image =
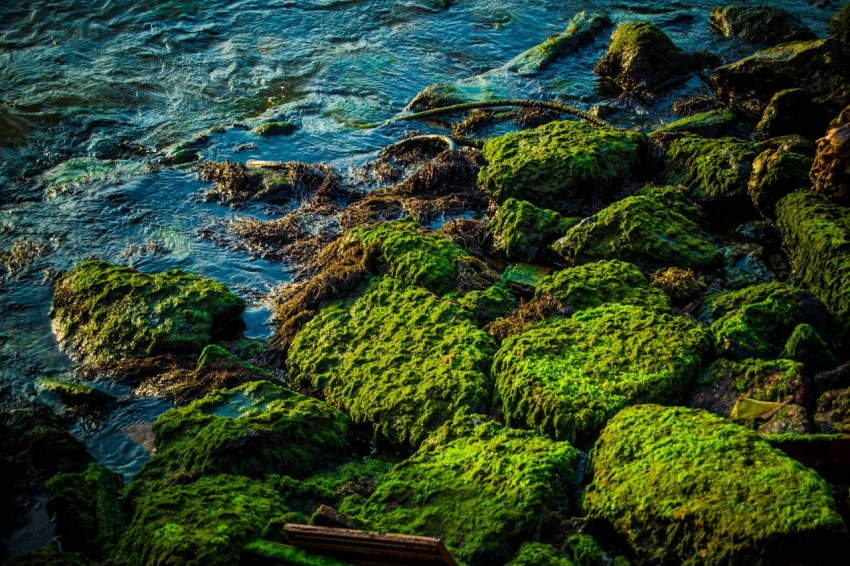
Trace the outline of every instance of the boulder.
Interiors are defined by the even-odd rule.
[[[775,206],[780,199],[794,191],[802,188],[806,188],[810,185],[809,174],[813,160],[809,157],[780,149],[774,150],[768,149],[757,156],[752,165],[752,171],[747,186],[747,192],[757,210],[765,217],[773,219],[776,217]]]
[[[569,229],[580,221],[578,217],[566,218],[554,211],[537,207],[527,201],[508,198],[500,206],[490,224],[490,228],[493,233],[495,247],[504,251],[507,258],[512,261],[529,262],[546,250],[549,244],[565,234]]]
[[[712,8],[710,15],[710,21],[711,27],[724,36],[738,38],[751,42],[772,45],[794,41],[805,41],[817,39],[813,31],[806,26],[798,16],[793,15],[782,9],[765,5],[725,5]]]
[[[817,150],[814,163],[810,172],[810,178],[815,190],[822,194],[829,200],[850,206],[850,106],[848,106],[831,123],[825,136],[817,141]]]
[[[780,91],[773,95],[765,108],[753,134],[754,139],[763,141],[775,137],[798,134],[813,141],[823,136],[829,121],[829,115],[821,105],[813,101],[811,95],[802,88],[793,88]]]

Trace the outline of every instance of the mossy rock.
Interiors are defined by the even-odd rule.
[[[550,244],[565,234],[569,229],[580,221],[579,217],[565,218],[555,211],[537,207],[527,201],[508,198],[499,208],[490,225],[494,237],[495,247],[504,251],[509,260],[514,261],[529,262],[539,255]]]
[[[809,173],[814,159],[809,157],[780,149],[773,150],[769,149],[761,153],[754,161],[747,191],[756,209],[764,216],[770,218],[775,218],[776,214],[775,209],[777,202],[786,195],[798,189],[810,187]]]
[[[300,548],[278,542],[262,540],[256,540],[247,544],[243,549],[241,564],[280,564],[288,566],[348,566],[350,563],[319,554],[310,553]]]
[[[731,110],[723,108],[695,114],[679,119],[653,131],[650,135],[659,134],[686,132],[709,138],[732,133],[738,125],[738,118]]]
[[[838,361],[821,335],[809,324],[803,323],[796,326],[778,357],[798,361],[805,365],[808,370],[813,374],[833,369],[838,365]]]
[[[396,444],[416,446],[430,433],[461,409],[484,410],[488,406],[492,391],[489,369],[496,344],[476,326],[472,314],[449,299],[441,299],[423,289],[405,286],[393,278],[376,279],[362,296],[355,300],[328,304],[299,332],[292,344],[287,361],[291,379],[306,384],[323,393],[330,403],[344,408],[355,422],[368,422],[373,424],[377,433]]]
[[[687,319],[632,305],[610,304],[598,308],[583,310],[566,319],[550,319],[533,325],[524,331],[505,340],[494,358],[493,372],[506,423],[512,426],[528,427],[557,439],[585,442],[598,432],[612,416],[625,407],[635,403],[654,402],[667,404],[681,402],[700,371],[702,355],[708,348],[707,332],[703,327]]]
[[[671,141],[667,148],[664,176],[665,182],[676,185],[684,185],[692,196],[701,200],[711,200],[735,197],[746,197],[748,181],[752,171],[752,163],[761,151],[756,144],[732,137],[710,139],[693,136],[686,136]]]
[[[779,201],[776,208],[778,222],[784,245],[788,249],[795,272],[801,284],[811,290],[826,306],[845,331],[845,339],[850,336],[850,209],[827,201],[812,191],[804,190],[792,193]]]
[[[488,139],[483,148],[483,154],[488,164],[480,170],[477,184],[499,204],[510,198],[524,199],[539,207],[552,209],[565,214],[574,215],[588,208],[596,201],[619,189],[622,184],[639,166],[641,153],[646,143],[646,137],[639,132],[604,129],[580,121],[554,121],[532,130],[526,130]]]
[[[479,327],[483,328],[489,323],[498,318],[505,316],[517,306],[517,301],[509,291],[503,286],[492,286],[482,291],[475,290],[468,293],[458,300],[459,304],[474,315]]]
[[[829,316],[824,307],[812,294],[785,283],[771,282],[752,286],[733,291],[717,293],[707,297],[699,317],[710,324],[718,350],[728,356],[739,359],[755,357],[769,359],[778,355],[798,324],[805,322],[815,325],[829,336]]]
[[[778,91],[770,100],[765,108],[753,134],[755,140],[765,140],[775,137],[798,134],[813,142],[824,135],[830,120],[830,116],[821,105],[813,101],[811,96],[804,88],[795,88]]]
[[[699,210],[688,204],[681,192],[671,187],[649,187],[602,210],[594,216],[585,219],[552,245],[552,249],[571,263],[578,264],[606,259],[618,259],[631,262],[648,271],[661,267],[673,266],[697,269],[708,269],[721,261],[721,252],[711,241],[709,236],[694,220],[700,218]]]
[[[124,486],[123,477],[98,463],[91,463],[84,472],[58,474],[47,481],[45,485],[48,495],[47,508],[57,525],[56,532],[62,544],[63,550],[83,553],[92,558],[98,558],[106,555],[118,540],[126,525],[127,521],[120,503],[120,499]]]
[[[240,476],[224,475],[203,476],[193,483],[174,485],[148,493],[135,503],[135,514],[111,558],[116,565],[141,565],[180,564],[202,566],[238,564],[242,548],[249,542],[266,536],[280,538],[282,526],[286,521],[288,510],[282,497],[273,489],[262,482]]]
[[[583,510],[590,518],[607,520],[627,540],[642,561],[650,563],[758,564],[785,563],[830,563],[825,559],[845,544],[846,528],[836,508],[831,487],[816,473],[772,447],[755,432],[698,409],[644,405],[627,408],[610,421],[593,449],[590,460],[593,480],[583,494]]]
[[[566,442],[556,442],[529,432],[505,428],[494,422],[483,422],[475,416],[461,414],[436,432],[408,459],[391,469],[371,498],[349,498],[340,509],[376,530],[438,537],[443,540],[459,563],[474,565],[505,563],[523,542],[535,536],[546,513],[556,509],[569,513],[569,496],[574,487],[579,453]]]
[[[847,3],[839,10],[831,20],[829,24],[829,30],[837,42],[845,46],[850,46],[850,3]]]
[[[254,128],[253,131],[257,135],[265,137],[284,135],[291,135],[297,129],[295,125],[289,122],[272,121],[263,123]]]
[[[636,265],[617,260],[603,260],[559,271],[542,279],[535,289],[535,297],[539,298],[545,294],[552,295],[555,299],[577,311],[600,306],[609,303],[616,303],[640,306],[663,313],[671,313],[670,301],[663,291],[650,286],[646,277]]]
[[[724,36],[743,39],[747,41],[769,45],[795,41],[804,41],[816,39],[816,35],[803,22],[799,17],[779,8],[763,5],[748,6],[744,5],[726,5],[713,8],[710,14],[710,22],[712,27]]]
[[[827,391],[818,398],[814,419],[817,430],[821,433],[835,434],[834,433],[850,434],[850,388]]]
[[[646,95],[671,86],[685,75],[695,69],[696,62],[694,57],[678,48],[662,30],[652,23],[640,22],[620,25],[613,31],[607,53],[596,63],[595,72],[602,77],[609,78],[624,90]]]
[[[213,340],[216,333],[241,316],[245,302],[230,292],[225,285],[175,269],[157,274],[149,274],[95,260],[82,263],[66,273],[57,282],[50,314],[59,342],[74,354],[81,354],[92,360],[109,360],[144,357],[163,353],[199,351]]]
[[[154,421],[156,456],[144,466],[134,482],[134,491],[155,489],[157,482],[167,481],[178,474],[232,474],[258,478],[274,473],[304,478],[342,458],[347,453],[349,420],[345,415],[325,402],[298,393],[267,381],[255,381],[235,388],[218,390],[186,406],[169,410]]]

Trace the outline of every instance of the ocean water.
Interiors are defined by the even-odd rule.
[[[720,38],[709,29],[708,14],[715,2],[620,2],[459,0],[447,10],[430,0],[131,1],[9,0],[0,3],[0,248],[6,254],[18,251],[23,259],[0,273],[0,390],[5,398],[55,401],[36,388],[37,377],[72,375],[75,365],[57,346],[48,316],[56,274],[91,256],[151,272],[178,267],[224,282],[248,300],[247,335],[263,337],[270,333],[264,295],[270,288],[293,279],[293,267],[258,259],[236,245],[207,238],[208,232],[235,214],[271,219],[283,211],[256,204],[238,211],[201,199],[202,184],[191,167],[156,167],[163,150],[216,128],[197,149],[204,160],[270,159],[329,163],[344,176],[410,129],[441,133],[438,125],[404,122],[366,130],[359,126],[393,117],[421,89],[433,82],[450,82],[479,97],[513,97],[563,101],[584,109],[620,103],[600,90],[592,66],[607,48],[607,33],[578,53],[532,77],[495,70],[521,52],[562,31],[577,11],[606,12],[617,22],[650,21],[659,25],[680,46],[689,50],[707,49],[729,62],[754,51],[753,45]],[[150,455],[148,424],[170,405],[152,398],[138,399],[112,384],[100,383],[123,397],[122,403],[102,422],[81,424],[74,429],[98,459],[129,478]],[[621,106],[614,123],[648,130],[673,118],[668,106],[673,97],[709,92],[707,77],[696,77],[652,106]],[[821,36],[838,3],[772,2],[798,15]],[[269,119],[289,120],[299,127],[291,137],[259,138],[249,129]]]

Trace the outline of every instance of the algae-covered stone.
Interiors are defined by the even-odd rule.
[[[850,209],[828,202],[815,192],[802,190],[791,194],[780,200],[776,207],[778,222],[783,241],[790,254],[795,273],[802,284],[812,291],[826,306],[846,332],[850,331]]]
[[[701,136],[711,138],[732,133],[738,124],[738,119],[732,110],[722,108],[695,114],[679,119],[653,131],[652,134],[680,132],[687,132]]]
[[[829,24],[829,29],[836,41],[846,46],[850,46],[850,3],[846,3],[835,15],[831,20]]]
[[[815,424],[819,432],[824,433],[839,433],[850,434],[850,388],[827,391],[818,398],[815,416],[814,417]]]
[[[832,487],[817,474],[770,445],[755,432],[698,409],[643,405],[625,409],[609,422],[590,455],[593,480],[584,493],[583,508],[589,517],[608,520],[633,548],[640,559],[649,563],[763,564],[778,563],[815,563],[836,550],[847,530],[833,502]]]
[[[753,162],[751,175],[747,187],[748,194],[757,210],[763,215],[769,218],[775,218],[775,211],[776,203],[782,198],[793,191],[810,186],[809,173],[813,160],[809,157],[780,149],[768,149],[760,154]]]
[[[669,313],[671,309],[669,300],[662,290],[650,286],[646,277],[636,265],[617,260],[604,260],[558,271],[542,279],[535,288],[535,297],[539,298],[545,294],[551,295],[558,301],[576,311],[597,307],[607,303],[616,303],[640,306],[663,313]]]
[[[838,365],[838,361],[821,335],[809,324],[803,323],[796,326],[778,357],[801,362],[812,374],[832,369]]]
[[[114,396],[90,385],[78,382],[55,378],[43,377],[38,380],[37,383],[40,389],[55,393],[65,405],[74,406],[81,406],[93,408],[101,407],[116,399]]]
[[[598,566],[611,563],[598,544],[591,536],[576,533],[569,536],[562,548],[538,542],[528,542],[522,545],[519,551],[505,566]],[[613,561],[614,566],[618,566],[619,562]]]
[[[350,566],[350,563],[320,554],[314,554],[300,548],[282,543],[264,540],[257,540],[249,543],[244,547],[240,563],[261,564],[279,564],[289,566]]]
[[[527,201],[508,198],[499,208],[490,225],[494,238],[495,247],[504,251],[510,261],[531,261],[547,246],[563,235],[574,225],[579,222],[580,218],[565,218],[555,211],[539,208]]]
[[[441,83],[434,83],[429,85],[414,97],[405,109],[410,111],[417,112],[453,105],[465,102],[461,92],[454,86]]]
[[[525,426],[558,439],[586,441],[601,429],[607,420],[624,407],[643,402],[672,403],[680,402],[701,368],[701,356],[708,346],[705,329],[689,320],[637,306],[610,304],[602,307],[581,311],[567,319],[551,319],[531,326],[526,330],[505,340],[494,358],[493,373],[506,421],[510,426]]]
[[[613,33],[607,53],[596,63],[595,72],[602,77],[609,78],[624,90],[647,94],[671,86],[673,82],[695,69],[695,57],[679,49],[662,30],[652,23],[641,22],[619,25]]]
[[[572,215],[587,208],[613,190],[619,189],[621,184],[639,166],[639,155],[645,144],[645,137],[642,133],[599,128],[580,121],[555,121],[532,130],[522,131],[488,139],[484,146],[483,154],[488,164],[479,171],[478,185],[500,204],[510,198],[524,199],[537,206]]]
[[[493,286],[481,291],[476,290],[468,293],[458,300],[461,306],[472,312],[479,326],[483,327],[497,318],[505,316],[517,306],[517,301],[509,291],[504,286]]]
[[[290,135],[296,130],[296,126],[289,122],[272,121],[263,123],[254,128],[253,132],[258,135],[265,137],[283,135]]]
[[[134,483],[167,480],[176,474],[235,474],[258,478],[274,473],[303,478],[331,463],[347,451],[349,420],[345,415],[325,402],[295,392],[267,381],[256,381],[235,388],[218,390],[187,406],[173,409],[160,416],[154,423],[156,457],[145,465]]]
[[[753,42],[770,45],[793,41],[803,41],[816,39],[815,35],[802,21],[799,17],[791,14],[779,8],[765,5],[725,5],[713,8],[710,14],[710,22],[712,27],[724,36],[738,38]]]
[[[671,187],[649,187],[602,210],[594,216],[585,219],[552,245],[553,250],[570,262],[577,264],[606,259],[618,259],[631,262],[646,270],[670,266],[699,269],[707,268],[719,262],[721,257],[720,252],[711,241],[709,235],[693,221],[700,217],[699,210],[687,203],[681,192]]]
[[[684,305],[695,298],[700,295],[707,285],[705,278],[696,274],[693,269],[687,268],[668,267],[657,270],[650,274],[650,285],[662,290],[671,300],[675,305]]]
[[[396,280],[387,277],[374,281],[370,288],[357,300],[327,304],[297,335],[290,348],[288,363],[291,378],[306,384],[323,393],[329,402],[346,410],[355,422],[371,422],[378,433],[398,444],[418,445],[426,436],[461,409],[484,410],[488,405],[492,390],[489,369],[495,347],[492,339],[476,327],[472,314],[449,299],[441,299],[422,289],[405,286]]]
[[[558,509],[569,512],[569,495],[574,487],[578,452],[566,442],[555,442],[526,431],[515,430],[463,414],[441,428],[423,444],[415,454],[391,470],[369,500],[349,499],[340,509],[377,530],[440,537],[460,562],[472,565],[497,564],[506,562],[522,542],[534,538],[547,511]]]
[[[57,526],[56,532],[64,550],[83,553],[91,557],[96,558],[107,553],[118,540],[126,524],[126,519],[119,500],[124,486],[123,477],[98,463],[91,463],[84,472],[58,474],[47,481],[45,485],[48,495],[47,510],[53,516]]]
[[[822,106],[812,100],[811,96],[804,88],[793,88],[779,91],[769,101],[753,134],[755,140],[766,140],[774,137],[798,134],[810,140],[815,140],[823,136],[830,118]]]
[[[244,545],[265,535],[279,538],[281,526],[285,521],[288,510],[282,497],[273,489],[262,482],[240,476],[214,475],[202,477],[193,483],[173,485],[163,489],[150,492],[135,502],[135,514],[112,556],[113,562],[118,565],[184,564],[190,566],[230,565],[239,563],[239,555]]]
[[[74,354],[78,353],[94,359],[112,360],[122,358],[141,357],[170,352],[198,351],[213,340],[214,334],[240,317],[246,303],[229,291],[225,285],[175,269],[157,274],[149,274],[95,260],[82,263],[66,273],[57,282],[50,313],[58,340]]]
[[[667,183],[684,185],[694,197],[704,200],[711,200],[732,197],[745,197],[752,168],[752,162],[761,151],[756,144],[731,137],[716,139],[709,139],[693,136],[677,138],[669,144],[665,158],[665,167],[664,178]]]

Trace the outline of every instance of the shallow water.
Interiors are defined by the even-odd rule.
[[[265,337],[269,331],[262,293],[294,276],[289,266],[255,258],[238,247],[204,238],[205,229],[238,213],[200,198],[203,187],[191,169],[146,167],[170,145],[223,125],[199,150],[203,159],[326,161],[345,174],[408,130],[439,131],[437,125],[400,123],[371,130],[355,126],[390,118],[430,82],[450,82],[482,97],[520,97],[565,101],[585,109],[612,101],[598,93],[592,66],[607,47],[607,33],[575,56],[533,77],[491,71],[565,27],[577,10],[607,11],[615,21],[646,20],[659,24],[677,44],[688,50],[707,49],[730,61],[753,51],[753,46],[717,38],[708,27],[708,13],[715,2],[618,2],[461,0],[447,10],[427,0],[206,1],[7,1],[0,4],[0,249],[9,250],[23,242],[36,242],[41,251],[30,264],[0,275],[0,385],[14,397],[43,397],[33,383],[41,375],[66,375],[74,365],[57,347],[48,316],[56,274],[91,256],[153,272],[178,267],[225,282],[250,303],[245,317],[249,336]],[[149,423],[170,405],[154,399],[133,399],[128,392],[117,392],[127,398],[103,422],[78,424],[74,429],[98,459],[129,478],[150,455]],[[652,108],[635,107],[618,115],[618,124],[648,129],[670,119],[669,102],[674,96],[707,90],[703,80],[695,78]],[[822,9],[801,0],[775,3],[799,15],[821,36],[835,7]],[[287,119],[300,127],[293,136],[257,138],[249,128],[267,119]],[[276,211],[257,205],[237,212],[270,219]],[[122,162],[69,161],[79,157]],[[235,151],[243,144],[254,144],[253,149]]]

